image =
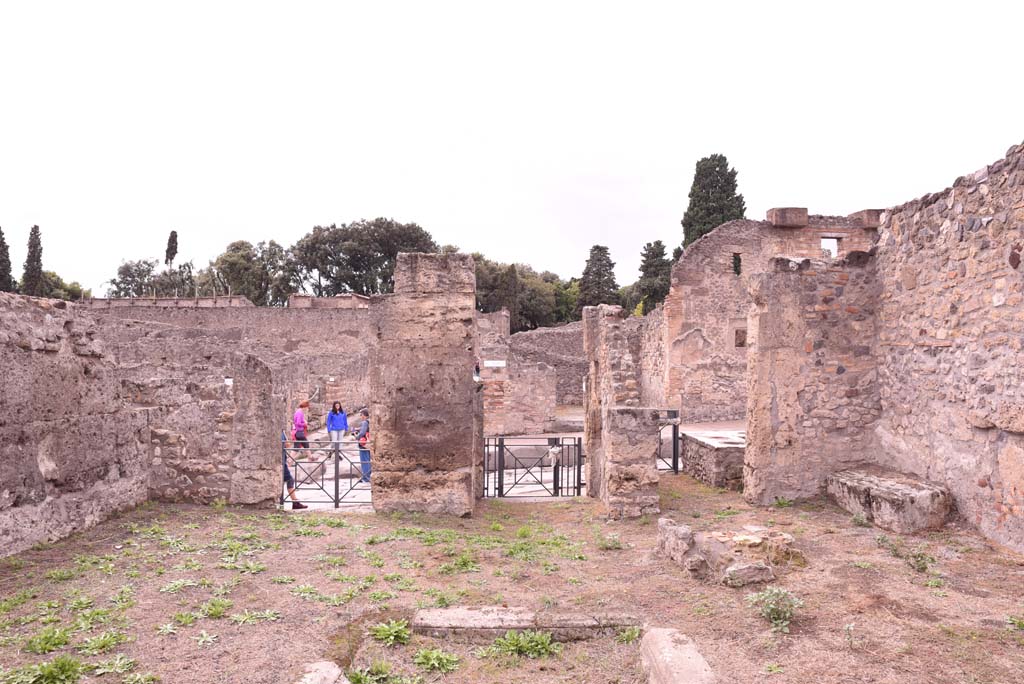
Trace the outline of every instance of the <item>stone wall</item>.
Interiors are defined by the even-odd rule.
[[[211,502],[220,498],[231,503],[249,504],[273,501],[280,493],[280,433],[276,428],[285,409],[280,395],[275,403],[272,368],[255,354],[271,357],[272,352],[258,343],[247,344],[247,351],[236,351],[225,331],[183,328],[146,322],[105,318],[102,332],[123,391],[123,398],[130,406],[152,409],[150,423],[153,452],[150,465],[149,496],[153,500]]]
[[[147,307],[164,308],[185,308],[189,309],[200,308],[253,308],[254,304],[244,296],[216,296],[212,297],[176,298],[161,297],[143,298],[89,298],[75,303],[81,306],[91,309],[128,308],[143,308]]]
[[[600,305],[583,309],[584,344],[589,370],[586,383],[584,433],[588,495],[601,500],[610,518],[632,517],[659,512],[656,455],[660,439],[660,427],[668,420],[661,410],[640,407],[639,366],[636,361],[636,353],[640,346],[639,320],[627,317],[620,306]]]
[[[150,420],[159,409],[134,406],[127,398],[94,320],[82,310],[64,302],[30,298],[0,293],[0,555],[15,553],[41,541],[54,540],[97,523],[114,513],[146,501],[150,450]]]
[[[667,356],[664,344],[665,333],[664,308],[660,306],[638,320],[639,367],[638,376],[641,406],[667,407],[667,401],[664,384]]]
[[[737,490],[742,490],[743,484],[745,450],[744,446],[726,446],[709,443],[693,435],[683,434],[680,443],[680,470],[709,486]]]
[[[830,262],[779,258],[771,260],[766,271],[750,278],[752,301],[748,339],[749,369],[744,494],[748,501],[765,504],[779,497],[792,499],[817,495],[829,474],[871,459],[876,450],[874,430],[881,412],[875,348],[880,287],[873,256],[855,251],[844,258]]]
[[[369,309],[370,297],[350,293],[337,295],[330,297],[322,297],[294,294],[288,297],[288,308],[347,309]]]
[[[475,500],[482,492],[481,474],[483,414],[482,394],[473,374],[478,353],[475,319],[475,268],[471,255],[400,254],[395,269],[395,294],[375,297],[370,308],[374,314],[376,343],[370,368],[372,453],[373,457],[373,506],[378,511],[419,511],[465,516],[473,513]]]
[[[880,376],[883,415],[878,431],[888,464],[949,487],[960,513],[989,537],[1024,552],[1024,297],[1024,145],[1009,149],[1006,158],[957,181],[952,187],[888,211],[880,231],[879,272],[884,285],[881,303]]]
[[[555,327],[538,329],[516,333],[510,337],[511,358],[518,363],[543,363],[554,368],[557,375],[557,405],[583,406],[583,381],[587,374],[587,365],[583,343],[583,322],[576,322]]]
[[[666,363],[664,370],[664,393],[669,406],[679,406],[683,422],[693,422],[742,419],[746,411],[747,315],[750,304],[747,279],[766,270],[770,258],[778,256],[821,258],[823,237],[839,238],[839,255],[869,249],[875,237],[878,216],[876,211],[860,212],[850,217],[807,215],[806,209],[775,209],[769,211],[769,221],[738,220],[725,223],[690,245],[673,267],[670,292],[664,303]]]

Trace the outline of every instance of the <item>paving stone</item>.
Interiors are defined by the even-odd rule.
[[[412,617],[411,628],[415,633],[438,637],[449,637],[476,643],[487,643],[509,630],[538,630],[550,632],[557,641],[570,641],[588,639],[603,634],[617,632],[625,627],[640,625],[640,621],[633,615],[621,613],[602,613],[596,614],[549,612],[536,613],[528,609],[515,607],[456,607],[440,609],[421,609]]]
[[[340,667],[332,661],[320,661],[306,666],[306,672],[296,684],[349,684],[349,680],[344,675]]]
[[[713,684],[717,681],[713,672],[690,638],[675,629],[655,628],[647,630],[641,642],[641,659],[643,670],[650,684]]]
[[[877,526],[895,532],[905,534],[941,527],[949,516],[952,506],[952,499],[946,487],[893,471],[876,467],[868,467],[860,469],[842,471],[829,477],[826,484],[828,494],[844,509],[854,514],[860,514]]]

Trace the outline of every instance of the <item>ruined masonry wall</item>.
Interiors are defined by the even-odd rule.
[[[0,555],[15,553],[42,541],[51,541],[96,524],[117,511],[137,505],[147,499],[147,472],[150,455],[150,409],[133,406],[126,401],[118,376],[93,319],[71,304],[0,293]]]
[[[150,421],[152,448],[148,496],[155,500],[209,502],[220,499],[233,503],[252,504],[274,500],[280,493],[280,441],[275,427],[282,407],[274,401],[272,369],[255,354],[272,355],[257,342],[246,346],[250,353],[235,351],[223,331],[179,328],[146,322],[106,319],[103,333],[127,402],[136,407],[152,407]]]
[[[750,304],[748,280],[767,269],[771,257],[822,258],[821,237],[840,237],[840,256],[853,251],[867,251],[873,243],[876,231],[855,218],[811,215],[802,227],[778,227],[767,221],[738,220],[725,223],[690,245],[673,267],[670,291],[664,304],[666,365],[663,371],[665,396],[668,406],[680,408],[683,422],[694,422],[742,419],[746,411],[747,315]],[[739,255],[739,276],[735,271],[733,254]]]
[[[947,486],[953,494],[958,511],[988,537],[1024,552],[1024,265],[1024,147],[1012,147],[1004,159],[956,181],[953,187],[898,207],[887,214],[880,230],[879,272],[884,285],[881,307],[880,376],[883,417],[877,430],[889,465]]]
[[[828,474],[874,458],[877,451],[874,431],[881,409],[875,348],[880,290],[873,257],[857,251],[846,258],[829,262],[773,258],[767,271],[751,279],[753,304],[750,314],[747,437],[744,476],[744,496],[751,502],[766,504],[778,497],[793,499],[818,495]]]
[[[370,368],[372,453],[374,458],[373,504],[376,511],[417,511],[464,516],[472,514],[476,498],[482,493],[481,472],[483,416],[482,397],[472,373],[478,355],[475,319],[475,268],[471,256],[457,254],[445,255],[399,254],[395,274],[395,294],[375,297],[370,310],[374,311],[376,344]]]
[[[642,406],[661,407],[668,406],[664,385],[666,364],[664,308],[660,306],[639,320],[638,328],[639,346],[638,357],[639,368],[638,377],[640,389],[640,402]],[[673,409],[676,402],[672,401]]]
[[[587,374],[587,364],[584,351],[582,322],[575,322],[560,326],[516,333],[510,337],[511,358],[517,363],[543,363],[554,368],[557,375],[557,392],[556,401],[558,405],[583,406],[583,381]]]

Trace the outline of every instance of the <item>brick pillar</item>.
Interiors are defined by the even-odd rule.
[[[399,254],[395,272],[395,294],[375,297],[371,305],[377,341],[369,368],[373,475],[371,493],[376,511],[417,511],[463,516],[471,516],[480,488],[480,467],[482,451],[482,397],[473,376],[476,357],[475,308],[475,268],[471,255]]]

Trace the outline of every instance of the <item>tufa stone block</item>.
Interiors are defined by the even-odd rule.
[[[842,471],[828,477],[826,483],[827,494],[841,507],[853,514],[860,514],[877,526],[896,533],[909,534],[924,530],[939,528],[944,524],[952,509],[952,498],[947,488],[904,474],[874,466]]]
[[[646,631],[641,643],[641,657],[642,667],[649,684],[714,684],[716,680],[715,675],[691,639],[675,629],[655,628]]]
[[[797,228],[807,226],[809,222],[807,208],[799,207],[789,207],[787,208],[772,208],[767,211],[767,220],[775,226],[780,227]]]
[[[883,210],[877,209],[866,209],[851,214],[847,217],[861,226],[860,227],[868,229],[876,229],[880,227]]]

